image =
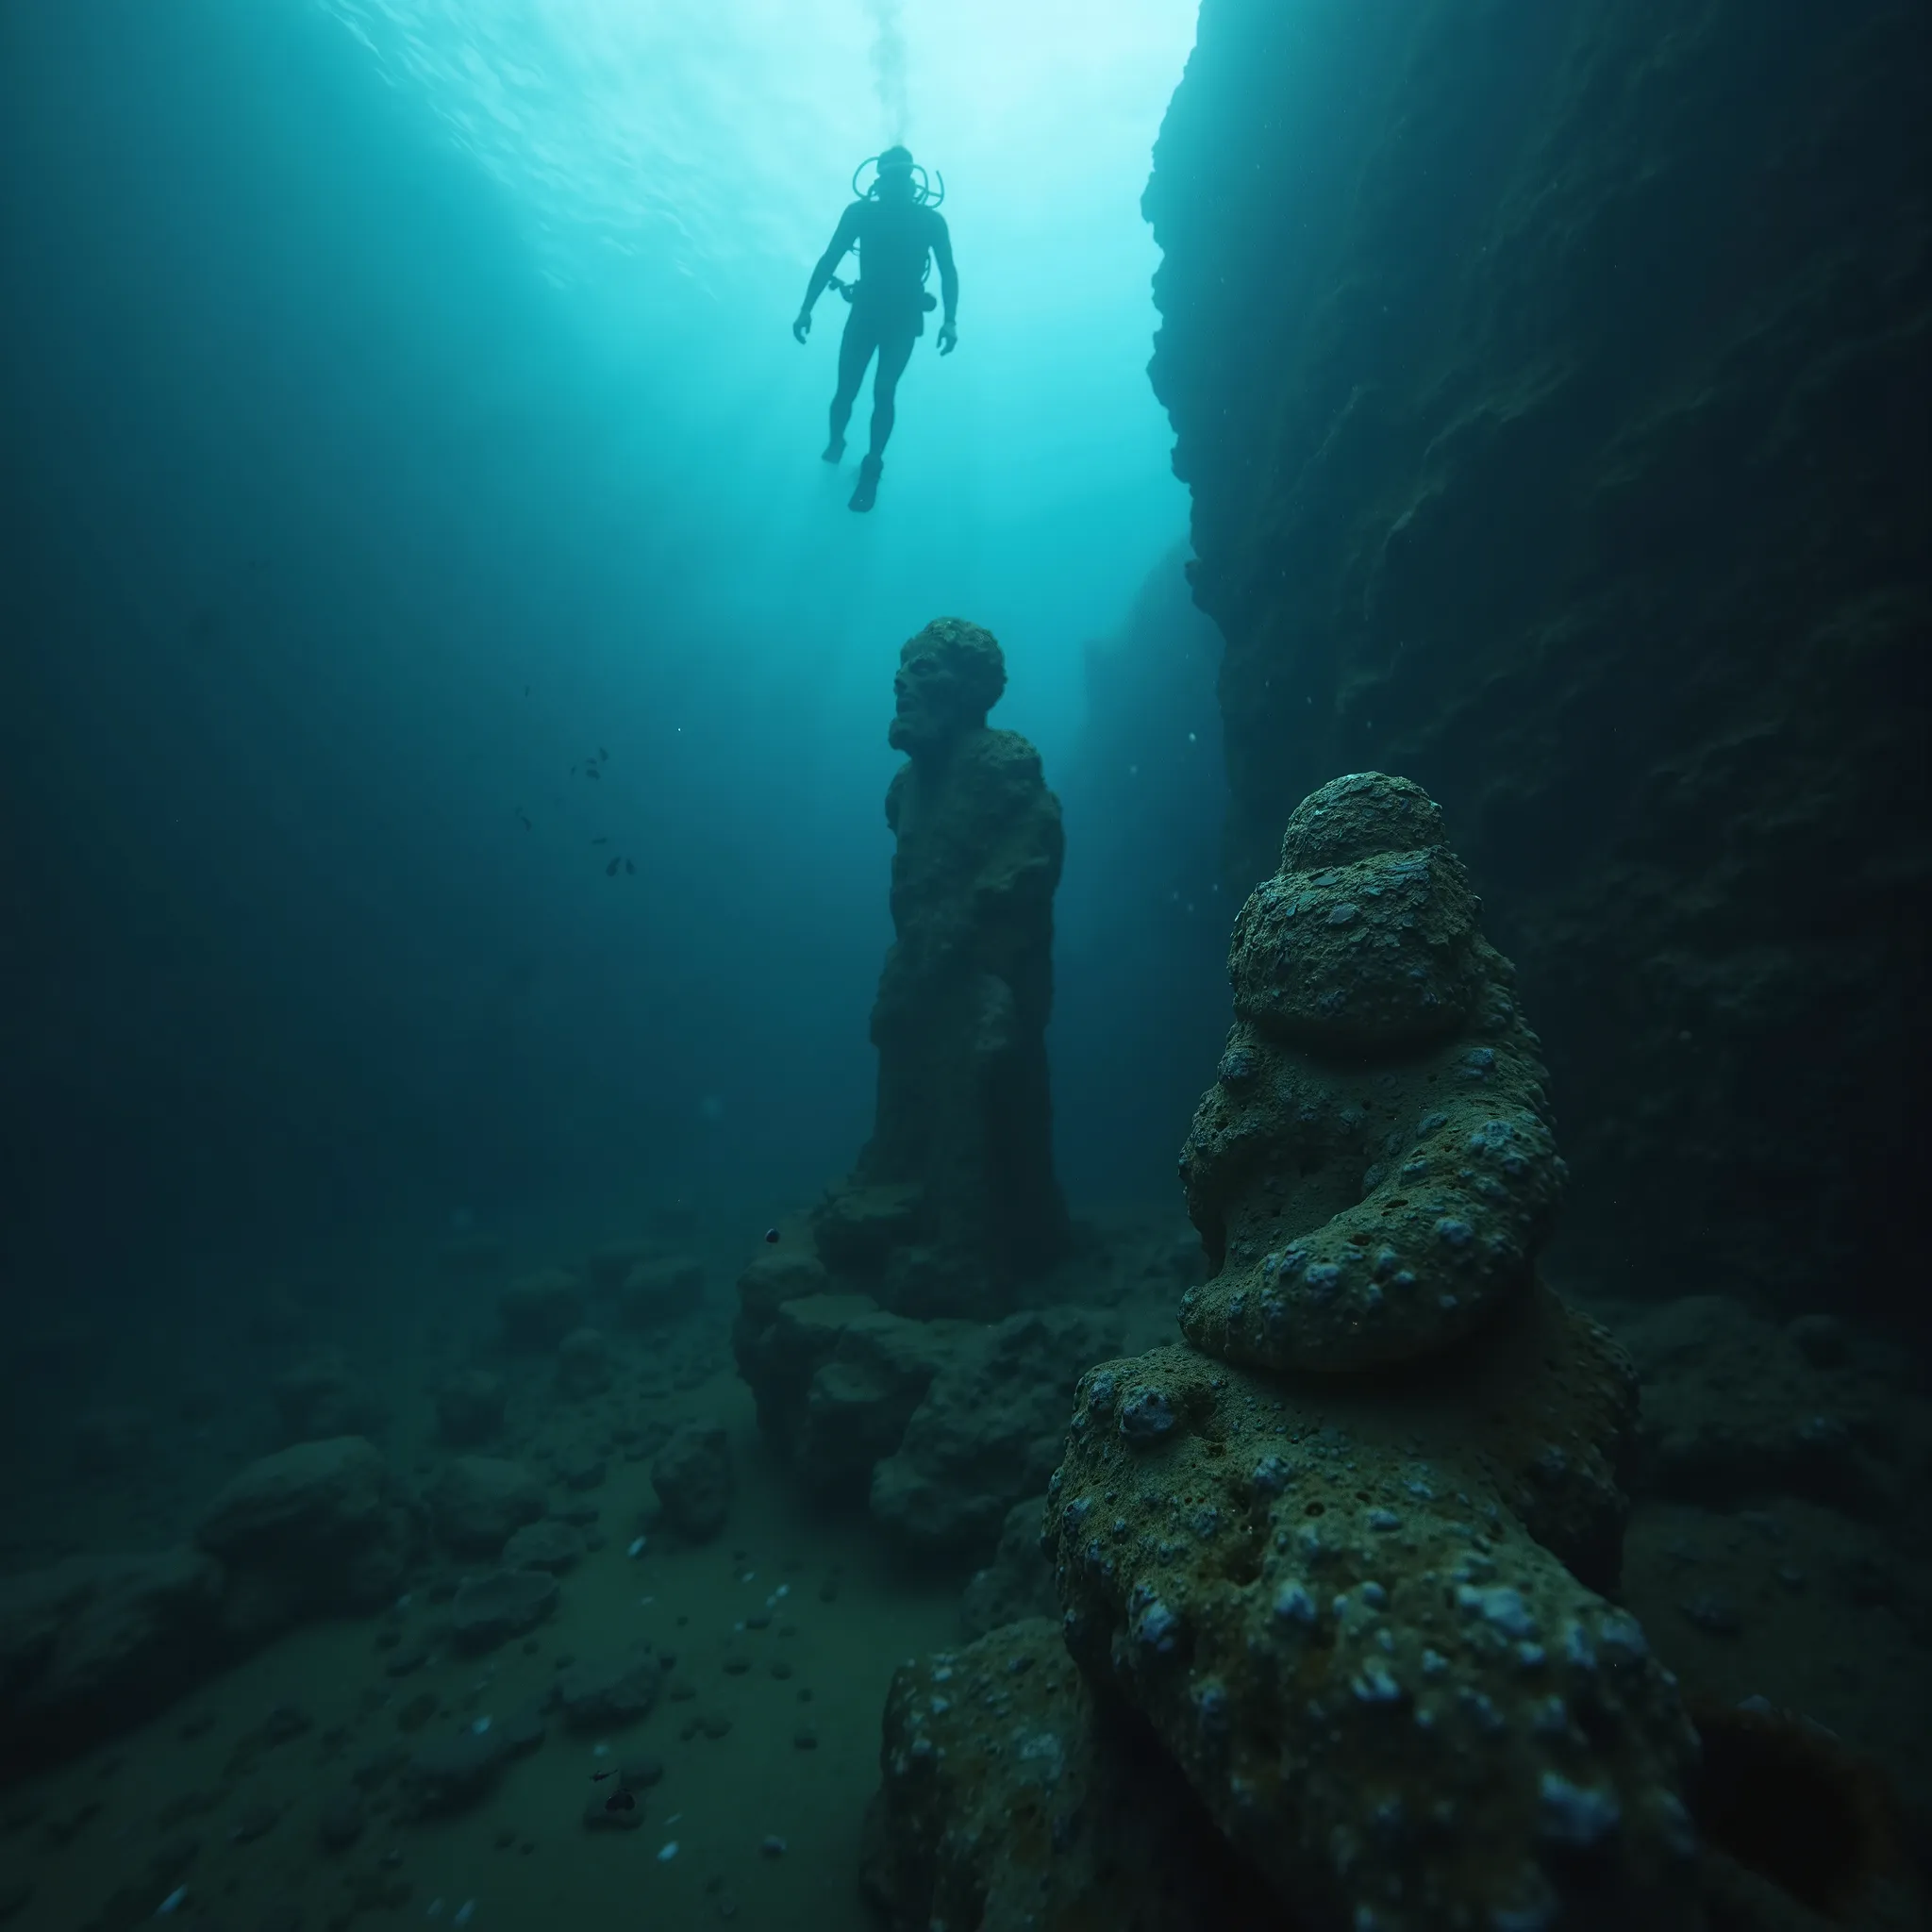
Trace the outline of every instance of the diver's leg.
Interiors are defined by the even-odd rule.
[[[870,436],[870,455],[875,460],[881,458],[895,422],[895,401],[897,385],[909,360],[916,339],[910,333],[891,335],[880,341],[874,391],[874,401]]]
[[[855,510],[870,510],[874,506],[882,468],[882,454],[894,424],[896,385],[909,359],[915,339],[911,332],[895,332],[882,338],[879,341],[868,455],[863,458],[849,508]]]
[[[868,364],[877,341],[876,333],[870,321],[856,306],[849,315],[841,340],[836,391],[829,411],[829,441],[823,454],[825,462],[840,462],[844,451],[846,427]]]

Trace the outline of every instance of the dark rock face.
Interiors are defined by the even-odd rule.
[[[891,891],[895,940],[886,960],[871,1024],[880,1060],[874,1130],[849,1180],[822,1209],[816,1232],[826,1266],[897,1313],[996,1317],[1011,1307],[1014,1284],[1052,1264],[1066,1249],[1067,1221],[1053,1165],[1045,1035],[1052,996],[1052,904],[1064,852],[1058,805],[1044,784],[1037,753],[1022,737],[985,726],[986,712],[1004,689],[1004,659],[991,633],[958,620],[937,619],[902,649],[891,742],[909,755],[887,793],[887,819],[897,839]]]
[[[151,1556],[81,1557],[0,1582],[0,1782],[68,1755],[154,1714],[232,1653],[234,1645],[222,1622],[223,1566],[201,1549],[180,1548]]]
[[[1163,253],[1154,383],[1176,428],[1175,469],[1192,487],[1195,595],[1227,640],[1222,680],[1237,891],[1269,871],[1274,828],[1324,774],[1377,765],[1411,773],[1444,805],[1543,1034],[1579,1179],[1570,1224],[1630,1253],[1611,1202],[1669,1197],[1673,1241],[1645,1241],[1640,1264],[1663,1291],[1752,1283],[1808,1307],[1822,1283],[1872,1299],[1912,1262],[1902,1201],[1919,1185],[1908,1069],[1927,1061],[1927,626],[1932,625],[1932,432],[1924,360],[1932,300],[1932,124],[1924,8],[1901,0],[1779,9],[1721,0],[1693,16],[1610,0],[1491,0],[1479,19],[1445,0],[1306,9],[1254,0],[1205,0],[1196,48],[1163,126],[1145,205]]]
[[[227,1568],[225,1617],[240,1636],[261,1636],[312,1615],[377,1609],[395,1596],[422,1540],[419,1518],[381,1455],[364,1438],[303,1442],[260,1459],[240,1473],[209,1504],[197,1526],[196,1541]]]
[[[727,1435],[722,1423],[694,1420],[679,1425],[654,1458],[651,1479],[666,1519],[677,1531],[693,1541],[708,1541],[721,1532],[729,1515],[734,1487]]]
[[[1852,1516],[1890,1524],[1932,1490],[1932,1404],[1920,1389],[1901,1380],[1902,1364],[1883,1354],[1817,1362],[1806,1353],[1807,1317],[1782,1331],[1729,1297],[1696,1296],[1663,1305],[1626,1307],[1618,1326],[1644,1378],[1641,1485],[1649,1495],[1733,1510],[1799,1496]]]
[[[1039,1620],[1008,1624],[969,1649],[901,1667],[889,1694],[881,1756],[884,1782],[867,1822],[865,1890],[893,1932],[954,1925],[1009,1932],[1042,1926],[1131,1927],[1143,1932],[1287,1932],[1278,1907],[1212,1825],[1182,1780],[1128,1714],[1104,1703],[1074,1669],[1054,1623]]]

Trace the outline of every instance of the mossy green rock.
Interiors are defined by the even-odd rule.
[[[1479,907],[1461,864],[1445,844],[1440,810],[1419,785],[1372,772],[1334,779],[1300,805],[1285,834],[1280,870],[1252,893],[1236,923],[1229,961],[1237,1015],[1269,1032],[1333,1051],[1353,1048],[1378,1054],[1446,1038],[1466,1020],[1481,992],[1488,964],[1475,924]]]
[[[965,1649],[904,1664],[894,1675],[884,1716],[882,1787],[868,1817],[864,1881],[868,1895],[892,1932],[971,1926],[986,1932],[1135,1928],[1135,1932],[1284,1932],[1280,1912],[1134,1718],[1087,1685],[1070,1660],[1056,1623],[1031,1618],[1003,1625]]]
[[[1484,1337],[1419,1373],[1392,1377],[1251,1374],[1178,1345],[1092,1370],[1085,1378],[1046,1518],[1069,1645],[1085,1674],[1141,1710],[1221,1827],[1306,1926],[1374,1932],[1512,1926],[1689,1932],[1700,1924],[1694,1837],[1682,1795],[1697,1749],[1672,1679],[1654,1659],[1636,1621],[1598,1593],[1614,1583],[1624,1508],[1615,1475],[1635,1422],[1635,1377],[1604,1331],[1540,1288],[1522,1297]]]
[[[1251,895],[1235,926],[1230,960],[1237,1016],[1212,1088],[1199,1104],[1181,1160],[1190,1208],[1216,1274],[1183,1299],[1182,1328],[1197,1346],[1228,1361],[1257,1368],[1352,1371],[1423,1357],[1482,1327],[1526,1288],[1567,1175],[1550,1128],[1540,1044],[1516,1002],[1511,967],[1475,928],[1476,901],[1454,855],[1441,843],[1375,850],[1382,840],[1441,839],[1440,812],[1419,786],[1380,774],[1355,774],[1324,786],[1296,810],[1284,840],[1283,870]]]

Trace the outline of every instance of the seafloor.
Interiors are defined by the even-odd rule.
[[[682,1241],[706,1265],[706,1292],[676,1323],[650,1334],[613,1333],[609,1388],[576,1398],[559,1391],[553,1356],[505,1351],[495,1318],[501,1277],[528,1262],[578,1262],[611,1232],[452,1275],[431,1256],[314,1271],[174,1335],[52,1316],[20,1335],[4,1541],[0,1648],[21,1669],[8,1595],[25,1574],[78,1553],[152,1549],[184,1540],[223,1481],[287,1437],[274,1397],[276,1377],[323,1359],[410,1491],[427,1491],[454,1451],[440,1441],[433,1391],[458,1371],[482,1363],[508,1383],[508,1420],[487,1453],[523,1461],[590,1545],[535,1633],[477,1657],[451,1648],[448,1603],[466,1560],[428,1548],[390,1608],[299,1624],[198,1683],[139,1687],[164,1708],[0,1790],[0,1920],[24,1932],[132,1926],[174,1898],[182,1923],[266,1932],[430,1920],[518,1929],[600,1923],[691,1927],[722,1920],[789,1932],[850,1932],[873,1923],[860,1886],[862,1816],[877,1783],[881,1711],[895,1664],[961,1640],[961,1584],[896,1555],[860,1510],[814,1508],[763,1444],[728,1340],[737,1270],[762,1232],[724,1214]],[[1552,1278],[1615,1327],[1645,1374],[1644,1461],[1626,1544],[1624,1594],[1696,1701],[1760,1696],[1810,1716],[1885,1765],[1922,1824],[1932,1805],[1932,1773],[1921,1746],[1932,1715],[1932,1571],[1923,1528],[1932,1420],[1903,1355],[1818,1317],[1782,1328],[1716,1296],[1643,1306],[1558,1255]],[[403,1761],[427,1740],[538,1706],[571,1659],[610,1656],[639,1638],[675,1658],[655,1709],[605,1736],[548,1720],[543,1740],[448,1816],[411,1817]],[[1158,1205],[1099,1213],[1100,1237],[1049,1291],[1109,1308],[1130,1351],[1168,1339],[1190,1230]],[[672,1425],[704,1416],[724,1424],[736,1479],[727,1523],[713,1541],[683,1544],[659,1523],[649,1452]],[[620,1782],[635,1795],[627,1815],[602,1810]]]

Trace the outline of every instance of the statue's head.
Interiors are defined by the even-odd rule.
[[[986,715],[1005,689],[1004,657],[994,637],[987,630],[958,619],[942,618],[935,620],[904,644],[894,683],[896,712],[889,732],[890,744],[916,758],[945,747],[963,733],[983,726]]]

